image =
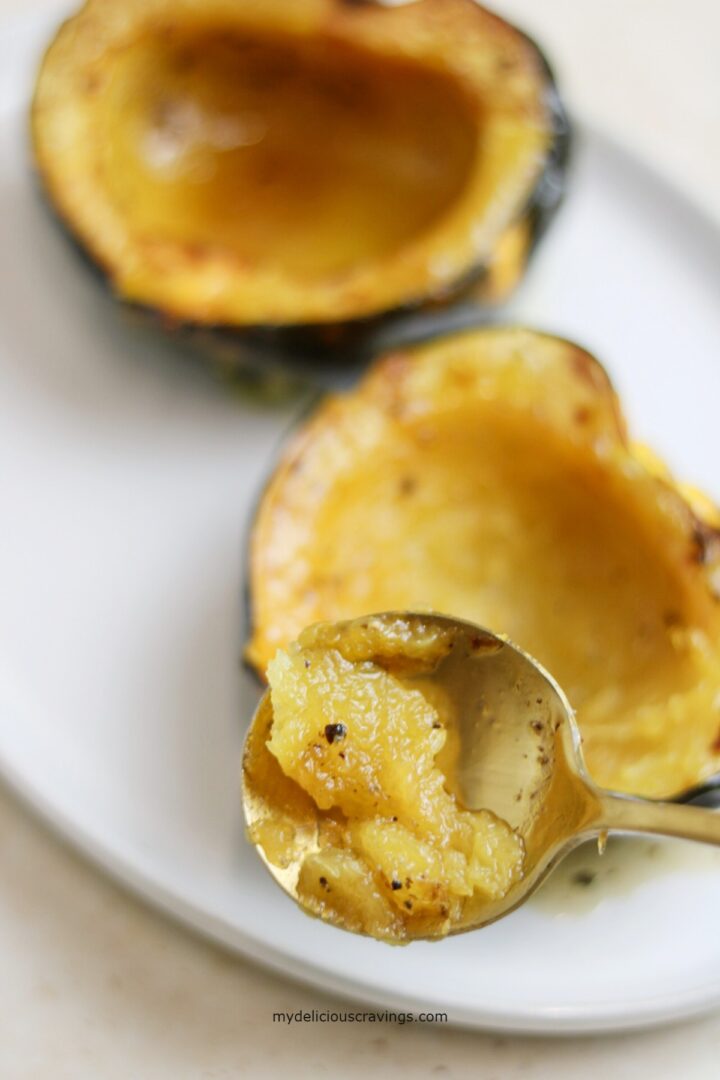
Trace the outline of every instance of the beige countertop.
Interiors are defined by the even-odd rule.
[[[487,1036],[447,1029],[372,1024],[281,1027],[271,1021],[273,1012],[327,1007],[328,1001],[317,993],[279,979],[222,952],[169,923],[112,884],[37,823],[12,797],[0,791],[0,1078],[11,1080],[109,1080],[135,1078],[186,1080],[240,1077],[359,1077],[372,1070],[379,1076],[407,1077],[556,1078],[715,1078],[720,1054],[720,1015],[635,1036],[550,1040]],[[497,7],[544,43],[574,111],[635,147],[720,220],[720,81],[717,58],[720,39],[720,4],[707,0],[498,0]],[[0,0],[0,34],[14,14],[43,8],[43,0]]]

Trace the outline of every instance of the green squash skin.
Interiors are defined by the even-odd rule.
[[[392,348],[421,342],[445,333],[491,322],[498,305],[481,303],[472,296],[489,271],[483,262],[439,290],[379,314],[333,323],[266,324],[248,325],[240,328],[223,324],[209,325],[185,322],[156,308],[117,298],[120,306],[151,327],[189,349],[219,378],[270,396],[286,396],[309,384],[324,389],[338,389],[351,383],[378,354]],[[545,104],[550,121],[552,139],[542,171],[521,213],[510,225],[525,222],[529,225],[529,258],[553,220],[567,192],[574,133],[549,62],[535,40],[508,23],[535,52],[545,78]],[[78,256],[110,293],[114,292],[108,271],[76,237],[70,225],[53,205],[39,172],[36,177],[44,203]]]

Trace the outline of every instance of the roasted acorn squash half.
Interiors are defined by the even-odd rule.
[[[525,330],[484,328],[387,355],[348,394],[327,398],[287,446],[262,498],[251,538],[250,581],[252,636],[246,654],[261,674],[277,649],[294,640],[306,625],[388,610],[431,609],[470,620],[507,635],[541,661],[562,685],[577,712],[589,768],[598,783],[623,791],[662,797],[679,791],[720,769],[720,542],[717,513],[707,501],[674,483],[653,456],[629,442],[616,396],[600,363],[574,344]]]
[[[530,246],[560,197],[568,132],[551,76],[539,51],[523,34],[469,0],[423,0],[396,8],[338,0],[91,0],[62,26],[43,60],[34,97],[32,125],[36,162],[49,199],[79,244],[104,271],[118,295],[183,324],[240,328],[292,327],[339,328],[352,324],[361,329],[386,312],[453,298],[484,274],[485,294],[500,296],[522,273]]]

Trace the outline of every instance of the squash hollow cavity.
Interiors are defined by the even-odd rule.
[[[302,41],[234,33],[151,34],[114,57],[104,104],[104,180],[132,232],[192,248],[199,259],[207,249],[221,249],[246,267],[260,266],[305,280],[342,274],[349,267],[390,254],[435,223],[462,192],[476,149],[476,137],[466,100],[451,79],[416,65],[375,57],[344,43],[321,38]]]
[[[677,486],[628,442],[614,393],[600,366],[575,345],[526,331],[490,330],[460,335],[388,357],[352,393],[326,402],[289,447],[264,496],[254,530],[251,569],[254,632],[247,653],[262,672],[273,652],[313,622],[357,617],[365,612],[432,609],[506,633],[554,674],[576,710],[589,771],[602,786],[653,796],[671,795],[717,771],[720,764],[720,552],[716,530],[691,507]]]
[[[550,72],[537,48],[517,30],[470,0],[430,0],[393,8],[335,0],[142,0],[91,0],[59,29],[42,62],[32,105],[33,148],[41,179],[56,212],[121,297],[162,315],[165,325],[215,326],[276,333],[292,351],[301,327],[316,342],[361,341],[371,324],[401,310],[450,302],[474,288],[485,303],[497,303],[521,276],[531,248],[561,199],[569,132]]]

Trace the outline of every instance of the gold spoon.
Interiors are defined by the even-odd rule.
[[[587,774],[581,751],[581,740],[572,709],[562,689],[539,663],[511,642],[469,622],[429,613],[384,613],[371,619],[393,621],[400,618],[419,627],[435,626],[454,635],[454,647],[430,674],[421,677],[441,686],[455,710],[461,745],[455,775],[446,780],[468,810],[489,810],[509,824],[521,837],[525,848],[524,874],[501,899],[470,904],[467,918],[452,931],[475,929],[507,914],[527,900],[550,871],[576,846],[594,837],[603,846],[609,832],[658,834],[720,845],[720,816],[706,809],[627,796],[598,788]],[[243,805],[250,829],[272,810],[272,794],[262,790],[256,770],[247,768],[251,757],[266,740],[273,717],[269,690],[260,701],[247,737],[243,768]],[[315,821],[305,819],[294,859],[283,867],[273,864],[262,845],[255,846],[277,883],[300,904],[296,883],[304,856],[318,848]]]

